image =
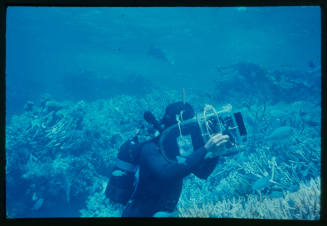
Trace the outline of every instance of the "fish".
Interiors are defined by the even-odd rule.
[[[32,198],[32,199],[34,202],[37,198],[36,193],[34,191]]]
[[[44,199],[43,198],[39,198],[35,204],[34,205],[32,209],[35,210],[37,210],[41,208],[44,202]]]
[[[283,126],[276,129],[267,137],[266,136],[266,140],[271,141],[284,141],[288,139],[293,133],[293,128],[288,126]]]
[[[316,65],[313,60],[311,60],[308,62],[308,66],[312,69],[316,67]]]
[[[260,190],[264,188],[269,186],[270,184],[269,180],[270,180],[269,176],[265,177],[263,177],[258,179],[252,186],[252,189],[255,190]]]
[[[102,189],[101,193],[105,193],[106,190],[108,185],[108,182],[104,181],[103,181],[102,185],[103,189]]]
[[[289,186],[287,190],[291,192],[295,192],[298,191],[299,187],[299,185],[298,184],[294,184],[290,186]]]
[[[163,211],[160,211],[156,212],[153,216],[153,217],[157,217],[161,218],[166,217],[177,217],[178,215],[177,211],[169,212]]]
[[[312,68],[308,70],[307,71],[308,74],[313,74],[322,72],[321,71],[321,66],[317,66],[317,67]]]
[[[147,53],[149,55],[159,60],[161,60],[167,62],[168,60],[165,53],[159,48],[156,47],[151,45],[148,50]]]
[[[126,173],[120,170],[116,170],[112,172],[112,175],[115,176],[121,176],[126,175]]]
[[[270,195],[269,193],[269,197],[272,198],[279,198],[283,197],[283,193],[279,191],[272,191]]]
[[[284,110],[277,109],[273,109],[270,113],[273,117],[277,118],[281,118],[288,114],[288,112]]]
[[[305,168],[307,169],[301,171],[302,176],[305,177],[309,174],[309,168]]]

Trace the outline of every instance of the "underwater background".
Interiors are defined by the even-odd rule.
[[[7,11],[6,54],[6,214],[10,218],[75,217],[120,217],[123,207],[107,199],[104,192],[120,146],[134,135],[137,128],[144,124],[143,113],[149,109],[159,120],[163,115],[167,105],[182,100],[182,88],[186,89],[186,101],[192,105],[196,112],[202,112],[205,105],[209,104],[218,108],[230,103],[235,111],[242,112],[248,133],[248,140],[246,148],[233,156],[221,157],[214,171],[207,180],[200,180],[192,174],[185,178],[182,194],[177,205],[179,217],[217,217],[278,219],[305,219],[316,220],[320,218],[321,110],[321,40],[320,7],[97,7],[93,8],[49,7],[9,7]]]

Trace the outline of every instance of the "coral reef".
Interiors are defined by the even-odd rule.
[[[185,100],[193,105],[195,112],[201,112],[206,103],[218,107],[228,103],[232,104],[234,110],[242,112],[249,135],[246,147],[240,147],[240,152],[232,156],[221,157],[214,171],[207,180],[201,180],[192,174],[185,178],[183,191],[178,204],[179,217],[215,217],[289,219],[319,219],[320,203],[320,135],[321,115],[320,100],[315,89],[307,90],[315,84],[309,81],[302,83],[296,72],[269,71],[253,63],[241,63],[222,69],[216,82],[218,90],[189,90]],[[113,203],[105,197],[104,193],[107,182],[114,165],[118,149],[122,143],[133,136],[138,128],[146,123],[143,119],[143,111],[150,110],[159,120],[163,115],[167,104],[182,100],[181,92],[157,88],[141,96],[118,95],[105,99],[98,99],[94,101],[60,102],[46,93],[38,100],[26,102],[23,114],[13,116],[7,121],[6,132],[6,159],[7,215],[12,218],[27,217],[56,217],[61,216],[80,217],[119,217],[123,207]],[[305,94],[293,93],[294,89],[301,89]],[[61,215],[52,209],[62,209]]]
[[[283,197],[275,197],[271,198],[267,197],[263,197],[259,198],[258,196],[252,194],[236,198],[228,199],[216,202],[209,198],[201,199],[200,202],[196,198],[192,197],[181,200],[178,204],[179,217],[195,217],[236,218],[259,219],[283,219],[320,220],[320,177],[310,180],[309,184],[301,183],[298,191],[294,192],[287,191],[283,193]],[[196,191],[195,195],[203,194],[204,191]]]

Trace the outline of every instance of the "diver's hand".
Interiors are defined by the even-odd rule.
[[[213,136],[207,141],[207,142],[204,146],[205,150],[206,148],[208,152],[213,152],[211,153],[214,154],[215,157],[218,153],[219,155],[219,149],[220,149],[222,144],[227,142],[229,137],[228,135],[217,134]]]

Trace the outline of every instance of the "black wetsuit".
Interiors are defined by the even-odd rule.
[[[214,168],[218,159],[208,159],[204,160],[204,157],[207,152],[203,147],[197,148],[192,154],[188,156],[186,162],[181,164],[174,162],[167,161],[161,154],[156,141],[152,141],[144,145],[140,154],[140,164],[139,179],[137,187],[131,199],[124,210],[122,217],[152,217],[157,211],[165,211],[170,212],[175,210],[182,190],[183,178],[193,172],[193,173],[197,171],[201,178],[207,178]]]

